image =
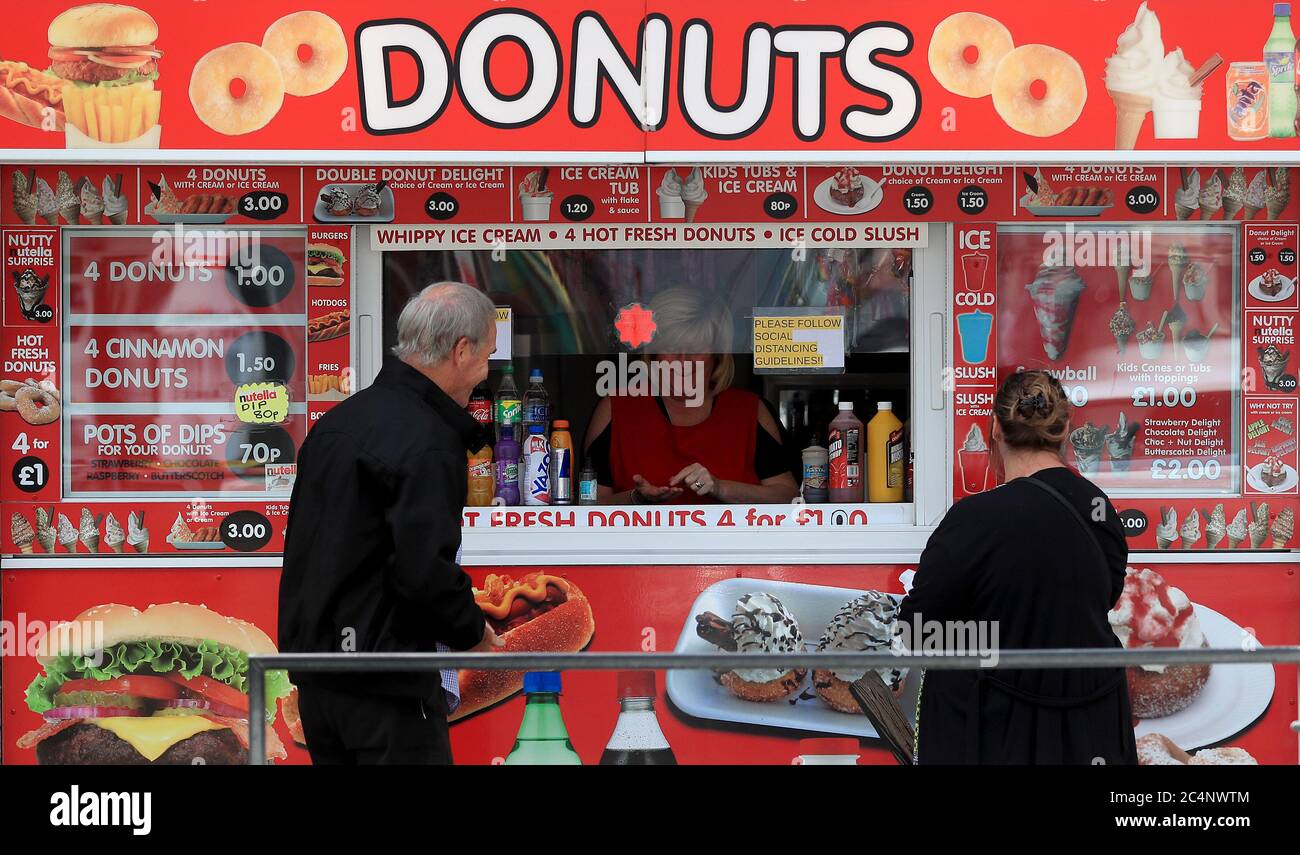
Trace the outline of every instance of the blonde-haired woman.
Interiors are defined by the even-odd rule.
[[[789,468],[776,418],[765,402],[752,392],[733,388],[732,315],[725,305],[700,290],[680,287],[660,291],[650,302],[657,331],[647,351],[652,379],[661,382],[646,395],[636,386],[618,390],[598,402],[587,430],[587,454],[596,466],[601,503],[628,504],[707,502],[777,503],[791,500],[798,490]]]

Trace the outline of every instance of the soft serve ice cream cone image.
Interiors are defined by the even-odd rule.
[[[973,494],[982,492],[986,489],[990,464],[990,451],[979,424],[972,424],[958,453],[963,486],[966,493]]]
[[[1213,62],[1198,72],[1185,58],[1180,47],[1165,54],[1160,21],[1144,1],[1139,8],[1134,20],[1117,39],[1116,52],[1106,60],[1105,83],[1116,109],[1115,149],[1134,150],[1148,114],[1155,113],[1154,134],[1156,139],[1196,139],[1199,134],[1199,121],[1203,91],[1200,80],[1217,64]]]
[[[685,179],[681,178],[675,168],[668,169],[656,190],[659,206],[660,219],[684,219],[688,222],[694,222],[699,209],[707,199],[708,194],[704,187],[704,181],[700,167],[693,167]]]

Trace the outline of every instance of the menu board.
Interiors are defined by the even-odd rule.
[[[1240,449],[1235,398],[1240,388],[1240,348],[1234,303],[1239,261],[1236,232],[1229,227],[1080,228],[1071,224],[1062,228],[1004,227],[997,239],[999,381],[1020,368],[1048,370],[1060,380],[1074,408],[1067,460],[1105,490],[1120,495],[1240,493]]]
[[[302,232],[190,229],[172,232],[72,233],[64,237],[64,378],[63,382],[65,493],[68,497],[205,495],[225,493],[274,495],[283,493],[306,430],[307,359],[306,236]]]

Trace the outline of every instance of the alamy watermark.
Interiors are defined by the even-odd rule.
[[[1152,235],[1150,231],[1109,230],[1088,228],[1077,231],[1071,222],[1062,230],[1048,230],[1043,233],[1043,264],[1054,267],[1128,267],[1133,276],[1151,276],[1152,248]]]
[[[958,656],[978,654],[982,667],[995,668],[999,661],[999,621],[961,620],[926,620],[920,612],[916,612],[909,621],[898,620],[894,634],[901,640],[904,649],[891,648],[896,654],[916,653]]]
[[[649,396],[682,398],[689,407],[700,407],[705,400],[706,382],[703,360],[672,360],[644,359],[619,352],[617,359],[602,359],[596,366],[596,391],[599,396]]]
[[[0,657],[16,656],[49,657],[60,655],[84,656],[95,666],[102,665],[104,656],[104,626],[102,621],[91,620],[81,621],[57,621],[29,620],[25,612],[19,612],[16,621],[0,620]]]
[[[186,267],[229,267],[244,271],[261,268],[261,237],[259,232],[252,230],[238,230],[188,229],[182,224],[177,224],[169,230],[159,229],[152,234],[153,248],[150,259],[151,264],[167,268]]]

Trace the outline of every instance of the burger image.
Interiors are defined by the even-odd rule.
[[[318,244],[310,244],[307,249],[307,260],[308,286],[341,286],[344,280],[343,265],[347,262],[344,254],[339,250],[331,246]]]
[[[158,75],[157,61],[162,55],[154,46],[159,29],[152,17],[141,9],[119,4],[96,3],[71,8],[54,18],[48,29],[52,64],[49,73],[68,82],[84,86],[116,87],[157,80]]]
[[[266,728],[267,759],[281,759],[287,756],[273,728],[278,699],[288,699],[292,689],[285,672],[269,672],[266,710],[249,711],[248,655],[277,653],[269,637],[253,624],[223,616],[200,605],[174,603],[151,606],[143,612],[127,605],[110,604],[93,607],[50,630],[44,655],[37,657],[43,669],[26,689],[27,706],[46,722],[17,741],[19,749],[34,749],[39,765],[231,765],[247,763],[250,721]]]

